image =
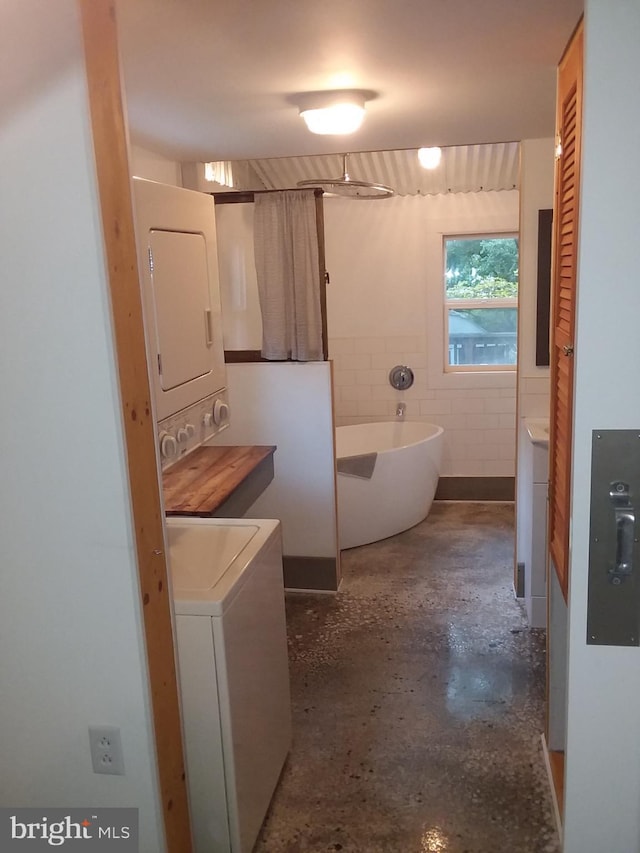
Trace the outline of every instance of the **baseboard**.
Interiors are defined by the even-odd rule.
[[[547,628],[547,602],[545,596],[533,596],[525,601],[525,605],[529,626],[532,628]]]
[[[541,739],[543,756],[549,784],[556,827],[561,844],[563,836],[563,829],[560,804],[558,800],[558,795],[551,763],[551,759],[544,734],[542,734]]]
[[[486,501],[513,501],[515,497],[515,476],[485,476],[465,477],[441,476],[438,485],[435,496],[435,500]]]
[[[296,556],[283,555],[284,586],[289,591],[310,591],[333,592],[337,591],[339,582],[337,559],[328,557]]]

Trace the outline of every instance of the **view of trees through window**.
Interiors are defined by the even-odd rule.
[[[445,273],[444,277],[448,344],[448,365],[457,367],[498,366],[508,367],[516,365],[517,350],[518,240],[514,235],[485,235],[480,237],[447,237],[444,242],[445,256]]]

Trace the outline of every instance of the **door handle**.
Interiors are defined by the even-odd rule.
[[[635,511],[631,501],[629,484],[623,481],[615,481],[610,484],[609,496],[614,508],[615,532],[615,559],[614,566],[609,571],[611,582],[617,585],[626,577],[631,574],[633,567],[633,550],[635,538]]]
[[[205,322],[205,333],[206,343],[207,347],[211,347],[213,343],[212,324],[212,314],[211,309],[208,308],[204,310]]]
[[[640,471],[640,424],[634,429],[593,429],[591,439],[591,472],[588,589],[586,636],[588,645],[640,647]]]

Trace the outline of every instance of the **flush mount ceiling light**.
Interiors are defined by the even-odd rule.
[[[440,147],[427,147],[418,149],[418,156],[421,166],[426,169],[432,170],[438,167],[441,161],[442,151]]]
[[[310,131],[317,134],[328,135],[345,135],[350,134],[358,130],[363,121],[365,113],[365,102],[371,93],[360,90],[337,90],[333,91],[316,92],[299,95],[297,99],[300,113]]]

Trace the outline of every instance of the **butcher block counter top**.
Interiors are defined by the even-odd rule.
[[[273,478],[273,456],[276,446],[201,446],[163,473],[163,489],[166,514],[211,517],[242,517]]]

